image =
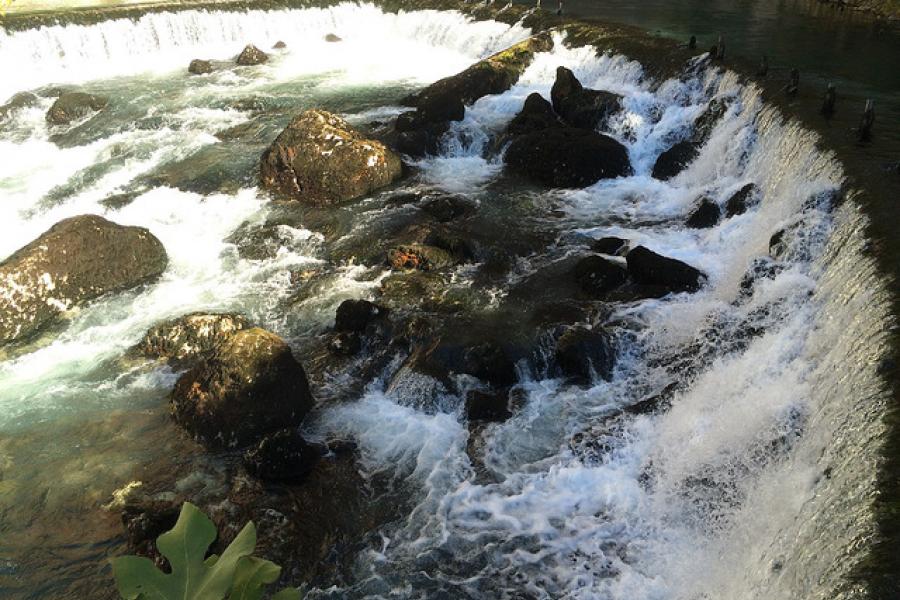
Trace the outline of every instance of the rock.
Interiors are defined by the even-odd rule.
[[[146,228],[121,226],[96,215],[83,215],[60,221],[34,241],[17,251],[0,264],[0,345],[24,340],[36,334],[66,311],[105,294],[129,289],[157,278],[166,269],[168,258],[163,245]]]
[[[438,247],[421,244],[411,244],[407,245],[401,245],[388,251],[388,264],[395,270],[416,269],[426,271],[437,270],[452,265],[456,262],[449,252]]]
[[[296,429],[286,428],[264,436],[257,444],[246,451],[243,457],[243,463],[248,472],[255,477],[266,481],[299,482],[306,478],[322,454],[319,448],[306,442]]]
[[[135,494],[126,500],[121,515],[122,523],[126,532],[127,547],[130,553],[150,558],[158,567],[168,563],[156,547],[156,540],[163,533],[172,529],[176,523],[180,512],[180,506],[163,500],[155,500],[145,494]]]
[[[706,143],[711,135],[713,130],[727,110],[728,106],[724,100],[716,98],[710,101],[703,113],[700,114],[694,122],[694,130],[691,138],[699,147]]]
[[[325,41],[331,43],[335,43],[343,41],[340,37],[333,33],[329,33],[324,37]]]
[[[267,62],[269,58],[268,54],[251,44],[248,44],[236,58],[236,64],[242,66],[247,66],[258,65]]]
[[[342,302],[337,309],[334,330],[341,332],[349,332],[360,333],[364,332],[368,324],[384,314],[385,310],[372,302],[365,300],[359,300],[349,299]]]
[[[15,94],[4,104],[0,108],[0,122],[4,121],[9,115],[18,110],[27,107],[33,106],[37,104],[39,100],[38,96],[29,92],[20,92]]]
[[[477,390],[470,390],[466,395],[465,403],[466,415],[470,421],[504,421],[511,417],[512,414],[508,406],[508,398],[506,392],[494,393]]]
[[[420,158],[425,156],[438,154],[441,147],[441,137],[448,129],[445,124],[432,124],[410,131],[397,132],[388,139],[389,144],[399,152],[414,158]]]
[[[762,279],[773,279],[786,269],[783,264],[775,261],[768,257],[756,257],[751,263],[741,280],[739,286],[740,291],[742,295],[747,296],[752,295],[757,282]]]
[[[592,131],[573,128],[555,128],[518,137],[511,143],[505,155],[505,163],[512,171],[541,184],[554,187],[582,187],[594,184],[601,179],[626,176],[632,173],[627,151],[620,143],[611,138]]]
[[[414,96],[407,99],[407,103],[416,107],[416,112],[403,114],[397,121],[397,131],[410,131],[420,129],[424,126],[462,120],[465,112],[465,105],[471,104],[485,95],[502,93],[511,87],[531,62],[535,53],[550,50],[553,45],[552,38],[544,33],[523,41],[478,62],[459,73],[433,83]]]
[[[621,97],[613,93],[589,89],[585,89],[575,76],[572,71],[565,67],[557,67],[556,79],[551,90],[551,96],[552,106],[558,115],[573,127],[589,129],[595,129],[605,124],[610,116],[619,111]]]
[[[421,210],[439,222],[445,223],[470,214],[476,209],[469,201],[462,197],[452,196],[441,196],[423,202]]]
[[[282,196],[314,205],[327,205],[360,197],[391,183],[402,175],[402,165],[399,157],[380,142],[366,139],[341,118],[321,110],[308,110],[295,118],[262,155],[260,172],[262,186]]]
[[[362,349],[362,340],[360,334],[356,332],[338,331],[331,336],[328,341],[328,350],[333,354],[340,356],[353,356],[359,353]]]
[[[698,229],[713,227],[718,221],[720,217],[721,211],[717,203],[707,197],[703,197],[686,221],[686,227]]]
[[[526,99],[522,109],[510,122],[505,132],[504,138],[532,133],[555,127],[561,127],[562,123],[554,111],[552,104],[537,93],[532,93]]]
[[[66,92],[59,96],[47,113],[46,120],[50,123],[56,125],[63,125],[85,117],[92,113],[103,109],[107,104],[107,99],[100,96],[79,92]]]
[[[267,433],[289,426],[297,426],[313,405],[306,374],[285,342],[276,335],[258,327],[239,331],[219,345],[212,356],[184,374],[177,381],[171,396],[171,412],[175,420],[195,438],[211,447],[234,447],[254,443]]]
[[[672,292],[694,292],[700,289],[706,275],[697,269],[681,261],[660,255],[642,246],[638,246],[630,251],[626,256],[628,272],[632,279],[639,284],[655,286],[662,286]]]
[[[555,354],[556,363],[563,375],[572,379],[579,383],[591,383],[596,376],[609,381],[615,362],[615,351],[610,337],[606,332],[595,330],[582,326],[574,326],[567,329],[558,339]]]
[[[486,341],[471,346],[465,350],[462,357],[461,372],[472,375],[494,386],[503,387],[513,385],[518,379],[514,363],[500,344],[493,341]]]
[[[217,346],[229,338],[236,332],[250,327],[247,319],[242,316],[233,314],[201,313],[192,313],[165,322],[151,328],[137,345],[132,349],[131,353],[147,358],[167,360],[176,364],[209,356]]]
[[[628,240],[616,237],[604,237],[593,241],[591,245],[591,251],[609,255],[617,255],[623,250],[627,248]]]
[[[287,48],[287,44],[283,41],[279,40],[274,44],[272,48],[275,49],[282,50],[280,49],[285,49]]]
[[[683,170],[696,158],[699,153],[699,147],[693,141],[687,140],[676,144],[661,154],[654,165],[652,172],[652,176],[657,179],[664,180],[671,179]]]
[[[627,270],[619,264],[603,257],[594,255],[582,258],[575,266],[573,274],[582,290],[593,295],[601,295],[618,287],[627,281]]]
[[[725,208],[726,218],[742,214],[758,201],[757,197],[759,189],[754,183],[748,183],[741,188],[736,192],[726,201]]]
[[[213,67],[211,61],[199,59],[195,59],[190,62],[188,69],[188,72],[195,75],[212,73]]]

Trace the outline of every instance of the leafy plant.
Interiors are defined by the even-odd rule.
[[[256,544],[256,528],[251,521],[245,526],[221,555],[204,558],[208,549],[217,536],[216,527],[208,517],[194,505],[185,502],[174,528],[158,537],[157,546],[161,554],[170,562],[171,574],[161,572],[147,557],[125,556],[112,559],[112,566],[119,593],[126,600],[260,600],[266,586],[276,581],[282,568],[269,561],[251,556]],[[295,588],[286,588],[273,596],[271,600],[301,600],[300,591]]]

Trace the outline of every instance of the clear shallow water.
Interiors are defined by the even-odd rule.
[[[351,401],[321,410],[309,433],[348,433],[360,442],[364,474],[393,478],[415,508],[379,532],[379,542],[359,555],[347,586],[312,591],[312,597],[481,598],[851,598],[859,591],[844,580],[873,529],[865,499],[871,494],[880,402],[874,368],[883,351],[884,294],[868,258],[861,255],[863,220],[851,201],[832,213],[826,199],[845,177],[836,159],[815,147],[816,138],[763,104],[759,92],[726,73],[707,72],[687,81],[645,82],[640,64],[561,45],[538,57],[511,91],[479,100],[449,135],[443,155],[422,161],[412,183],[469,195],[498,225],[526,215],[555,239],[546,249],[521,259],[507,279],[472,310],[507,316],[518,286],[584,249],[577,236],[618,235],[704,269],[711,282],[701,293],[609,307],[598,324],[615,324],[622,354],[612,380],[582,389],[548,377],[539,360],[521,363],[522,405],[510,421],[470,434],[457,397],[424,398],[418,385],[387,389],[387,372]],[[146,226],[165,243],[172,263],[159,283],[86,306],[55,342],[0,364],[0,427],[7,434],[2,485],[5,539],[0,551],[10,567],[0,588],[24,597],[43,597],[102,570],[100,556],[116,550],[116,523],[98,523],[89,542],[79,542],[63,514],[95,514],[110,492],[136,476],[144,463],[179,447],[161,413],[175,374],[118,360],[152,323],[201,308],[237,310],[290,339],[301,354],[307,339],[328,324],[341,298],[374,295],[384,269],[343,262],[328,265],[337,274],[315,297],[290,306],[290,271],[329,263],[331,241],[311,226],[288,228],[274,258],[247,261],[227,239],[243,222],[263,219],[269,207],[254,185],[256,156],[294,112],[313,104],[339,110],[361,125],[397,112],[391,100],[527,35],[525,29],[432,12],[385,16],[372,7],[245,14],[184,12],[84,27],[68,26],[10,34],[1,52],[34,65],[7,92],[66,82],[111,96],[111,109],[67,132],[48,132],[42,116],[51,101],[17,113],[0,135],[5,160],[2,255],[8,254],[63,217],[95,211],[117,222]],[[624,110],[607,131],[627,145],[636,175],[575,191],[510,190],[497,158],[483,159],[482,150],[534,90],[548,95],[557,65],[570,66],[585,85],[624,94]],[[729,101],[729,109],[694,165],[668,183],[649,178],[655,157],[683,134],[713,97]],[[186,192],[144,176],[213,148],[229,166],[221,191]],[[709,230],[688,230],[681,225],[700,193],[722,200],[749,180],[761,186],[762,204]],[[282,38],[290,48],[266,66],[192,78],[183,72],[191,57],[228,58],[248,40],[268,48]],[[742,296],[739,285],[752,259],[766,255],[772,232],[795,222],[801,229],[781,274]],[[359,239],[401,210],[378,197],[346,209]],[[616,412],[676,382],[672,409],[659,415],[623,418]],[[258,139],[228,144],[212,134],[252,119],[262,124]],[[485,477],[479,477],[466,447],[472,435],[482,436]],[[233,109],[233,101],[250,98],[263,104],[262,116]],[[126,192],[132,202],[113,209],[103,200]],[[466,288],[472,269],[461,268],[452,283]],[[318,41],[331,31],[346,39],[339,47]],[[51,583],[36,591],[33,571]],[[28,553],[48,544],[51,550],[29,560]]]

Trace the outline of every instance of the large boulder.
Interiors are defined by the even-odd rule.
[[[196,439],[211,447],[235,447],[254,443],[266,434],[287,427],[299,425],[313,405],[307,378],[303,368],[296,360],[287,344],[275,334],[259,328],[252,328],[237,332],[217,347],[213,355],[182,375],[177,381],[171,397],[171,412],[175,420]]]
[[[0,345],[23,340],[36,334],[66,311],[107,293],[125,290],[155,279],[166,269],[168,258],[164,247],[146,228],[121,226],[96,215],[83,215],[60,221],[41,236],[0,263]]]
[[[55,125],[64,125],[87,116],[94,112],[101,110],[107,105],[107,99],[99,96],[81,92],[66,92],[59,96],[50,108],[46,116],[48,122]]]
[[[526,99],[522,109],[508,124],[504,137],[512,137],[542,131],[549,128],[562,126],[562,123],[555,112],[551,103],[537,93],[532,93]]]
[[[696,229],[709,228],[715,226],[719,219],[722,211],[716,202],[709,198],[703,197],[689,216],[686,222],[687,227]]]
[[[211,355],[217,346],[239,331],[250,327],[247,319],[240,315],[219,313],[206,313],[198,312],[172,319],[152,327],[132,350],[132,354],[147,358],[160,359],[179,364]]]
[[[596,132],[577,128],[554,128],[517,137],[510,145],[505,155],[505,164],[513,171],[538,183],[554,187],[582,187],[594,184],[601,179],[631,175],[632,170],[626,148],[614,139]]]
[[[189,64],[188,69],[188,73],[197,75],[202,74],[210,74],[213,70],[212,61],[200,59],[194,59]]]
[[[660,255],[642,246],[637,246],[626,255],[628,273],[635,282],[642,285],[661,286],[672,292],[693,292],[698,291],[706,277],[705,273],[681,261]]]
[[[306,442],[295,428],[286,428],[264,436],[257,444],[246,451],[243,457],[243,464],[250,474],[265,481],[298,482],[304,480],[321,456],[320,448]]]
[[[269,58],[268,54],[267,54],[252,44],[248,44],[236,58],[236,65],[249,66],[261,64],[267,62]]]
[[[685,140],[674,145],[660,155],[654,165],[652,172],[652,176],[657,179],[664,180],[668,180],[676,176],[682,171],[696,158],[699,153],[699,146],[694,142],[690,140]]]
[[[560,65],[557,69],[556,79],[551,90],[552,107],[566,122],[575,127],[590,129],[595,129],[605,124],[611,115],[619,111],[621,97],[614,93],[584,88],[572,71]]]
[[[592,255],[580,259],[575,265],[573,274],[581,289],[592,295],[602,295],[622,285],[627,281],[628,275],[626,269],[616,262],[600,256]]]
[[[563,375],[574,380],[579,383],[591,383],[596,377],[609,380],[616,361],[615,351],[612,341],[611,336],[604,331],[592,329],[582,326],[574,326],[567,329],[558,339],[555,354],[555,361]]]
[[[321,110],[308,110],[295,118],[264,153],[261,160],[261,182],[263,187],[275,191],[278,195],[313,205],[327,205],[363,196],[398,179],[402,173],[402,165],[399,157],[381,143],[364,137],[340,117]]]
[[[367,300],[361,299],[349,299],[342,302],[337,308],[334,329],[339,332],[361,333],[365,331],[368,325],[385,313],[385,309]]]

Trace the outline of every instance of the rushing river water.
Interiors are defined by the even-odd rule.
[[[817,146],[817,137],[764,103],[759,89],[722,70],[703,68],[680,79],[649,81],[638,62],[562,45],[539,55],[510,91],[478,100],[451,130],[440,155],[416,162],[417,172],[398,187],[336,210],[320,228],[321,214],[280,226],[276,249],[261,258],[242,256],[233,240],[243,224],[264,222],[275,210],[256,186],[258,156],[294,114],[311,106],[339,112],[361,128],[397,115],[403,95],[529,35],[527,28],[432,11],[387,14],[372,6],[341,5],[328,9],[233,12],[161,12],[136,19],[0,32],[0,63],[18,68],[0,82],[0,98],[49,86],[72,86],[109,97],[110,108],[66,129],[47,126],[48,95],[16,111],[0,126],[1,256],[7,256],[64,217],[87,213],[151,229],[169,251],[170,267],[154,285],[101,299],[77,311],[59,336],[0,363],[0,594],[18,598],[85,598],[111,587],[104,559],[123,550],[116,516],[99,516],[111,493],[181,447],[165,415],[165,399],[178,373],[120,359],[155,322],[197,310],[233,310],[288,339],[302,362],[314,338],[331,324],[337,303],[350,297],[377,297],[388,267],[355,256],[389,221],[414,215],[416,207],[391,200],[410,190],[442,190],[464,195],[478,206],[478,217],[500,245],[507,231],[541,242],[520,253],[510,272],[483,285],[478,264],[465,264],[446,274],[447,291],[464,297],[468,311],[513,336],[530,326],[516,309],[538,302],[533,282],[585,250],[589,239],[615,235],[699,267],[710,277],[700,293],[596,307],[594,322],[614,330],[620,355],[612,379],[570,386],[547,370],[539,344],[519,362],[519,399],[512,419],[470,431],[457,394],[425,394],[429,381],[389,387],[390,368],[348,398],[323,404],[307,427],[309,436],[341,435],[358,440],[362,473],[398,481],[405,506],[348,565],[349,577],[311,589],[312,598],[557,598],[661,599],[858,598],[864,585],[851,578],[875,532],[871,505],[884,399],[876,369],[885,354],[889,299],[866,250],[865,219],[852,197],[837,203],[845,175],[835,156]],[[586,86],[620,93],[624,108],[606,131],[625,144],[636,174],[578,190],[542,191],[505,178],[500,159],[484,152],[532,91],[548,96],[557,65],[569,66]],[[668,182],[649,177],[657,155],[682,136],[714,97],[729,106],[693,165]],[[750,181],[760,186],[761,203],[704,231],[682,225],[699,195],[722,201]],[[197,78],[184,72],[190,58],[230,59],[247,42],[269,49],[278,39],[289,45],[264,66],[223,69]],[[768,256],[772,233],[789,230],[777,270],[745,282],[751,264]],[[668,388],[675,390],[670,410],[626,417],[620,410]],[[299,294],[291,271],[325,272],[313,291]],[[343,381],[318,382],[319,398],[340,398]],[[249,134],[222,139],[213,134],[249,122]],[[326,33],[340,34],[340,44],[324,43]],[[479,437],[476,469],[470,441]]]

